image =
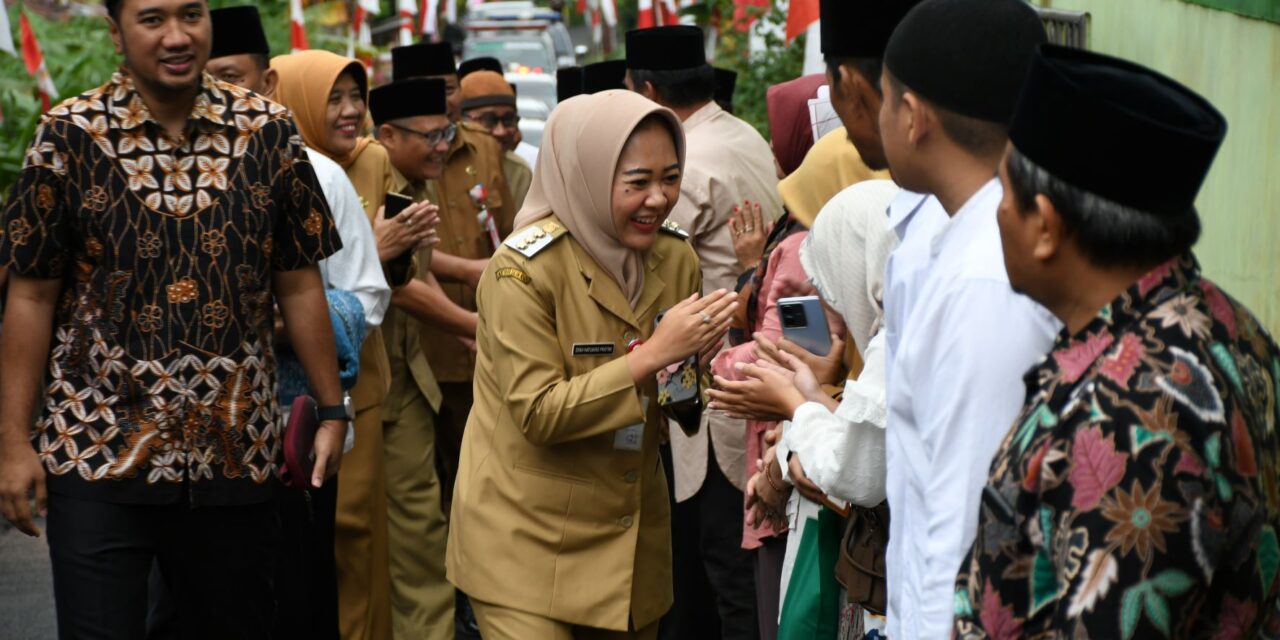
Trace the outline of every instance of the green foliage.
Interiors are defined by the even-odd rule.
[[[28,10],[27,16],[41,46],[47,68],[59,93],[53,103],[95,87],[106,81],[119,62],[103,18],[73,17],[64,22],[51,22]],[[35,81],[27,72],[20,58],[0,53],[0,106],[3,110],[4,120],[0,127],[0,193],[6,193],[15,180],[41,112],[41,104]],[[18,6],[9,8],[9,20],[14,33],[15,44],[20,47]]]
[[[784,40],[786,13],[780,6],[779,0],[772,0],[771,6],[762,10],[748,9],[759,12],[759,25],[753,26],[764,34],[765,51],[752,54],[750,50],[750,34],[730,27],[735,8],[733,0],[713,0],[686,9],[704,28],[711,25],[718,14],[721,27],[714,65],[738,72],[734,101],[735,115],[752,125],[767,139],[769,138],[766,99],[766,91],[773,85],[799,77],[803,71],[805,36],[801,35],[789,44]]]
[[[53,104],[105,83],[120,62],[109,34],[105,18],[72,16],[64,20],[50,21],[29,10],[27,15],[42,49],[48,70],[59,95],[52,99]],[[0,196],[6,194],[14,183],[42,111],[35,80],[28,73],[20,58],[0,52],[0,105],[4,118],[0,128]],[[288,0],[262,0],[257,3],[273,52],[287,52],[289,48]],[[307,9],[309,38],[311,46],[341,52],[346,50],[346,35],[329,34],[315,25],[328,6],[321,4]],[[19,47],[19,5],[7,8],[15,43]],[[242,4],[245,0],[209,0],[212,8]]]

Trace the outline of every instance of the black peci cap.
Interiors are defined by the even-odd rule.
[[[576,66],[558,68],[556,72],[557,92],[557,102],[562,102],[583,93],[583,68]]]
[[[627,55],[626,66],[631,69],[660,71],[697,68],[707,64],[704,35],[702,30],[696,26],[681,25],[627,31],[626,38]]]
[[[592,94],[611,89],[625,89],[625,76],[627,67],[625,60],[611,60],[586,65],[582,70],[582,93]]]
[[[1038,45],[1046,42],[1046,35],[1038,14],[1023,0],[925,0],[909,12],[890,38],[884,57],[885,68],[900,82],[913,92],[940,107],[964,116],[1005,124],[1009,122],[1031,59]]]
[[[727,69],[717,67],[714,69],[716,83],[715,98],[716,102],[732,107],[735,90],[736,86],[737,72]]]
[[[450,75],[458,72],[450,43],[445,42],[421,43],[391,48],[392,60],[392,78],[398,80],[416,77]]]
[[[414,77],[394,81],[375,88],[370,92],[369,109],[374,125],[380,125],[391,120],[428,115],[446,115],[447,109],[444,80],[437,78]]]
[[[270,56],[270,50],[263,28],[258,10],[255,6],[244,5],[210,10],[209,15],[211,23],[212,38],[210,59],[234,55],[251,54]]]
[[[1227,132],[1227,120],[1209,101],[1174,80],[1132,62],[1076,49],[1045,45],[1035,54],[1011,123],[1010,140],[1022,155],[1063,181],[1105,199],[1152,214],[1175,216],[1189,212]]]
[[[504,70],[502,63],[496,58],[487,56],[468,59],[458,65],[457,70],[460,79],[465,77],[474,71],[485,70],[503,74]]]
[[[879,59],[883,57],[888,42],[894,30],[904,17],[920,0],[821,0],[820,8],[821,26],[821,49],[824,56],[838,58],[866,58]]]

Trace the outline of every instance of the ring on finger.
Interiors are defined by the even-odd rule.
[[[749,233],[753,231],[753,226],[749,225],[744,227],[743,231]]]
[[[701,320],[703,324],[711,324],[713,320],[713,317],[707,313],[703,312],[701,315]]]

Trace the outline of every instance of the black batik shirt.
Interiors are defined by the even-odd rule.
[[[275,490],[280,415],[275,398],[272,274],[314,264],[342,246],[324,197],[287,109],[250,92],[205,76],[182,137],[172,139],[154,119],[123,69],[106,84],[60,104],[41,120],[0,224],[0,262],[22,277],[63,279],[64,285],[57,307],[44,403],[33,437],[52,491],[115,502],[168,503],[187,497],[194,504],[239,504],[267,500]]]
[[[977,537],[957,579],[955,631],[958,638],[1212,638],[1224,640],[1275,635],[1280,523],[1280,406],[1280,351],[1252,314],[1201,275],[1193,257],[1163,263],[1104,308],[1088,327],[1071,337],[1063,333],[1049,356],[1028,374],[1026,407],[995,456],[981,507]]]

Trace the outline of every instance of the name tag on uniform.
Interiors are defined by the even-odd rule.
[[[615,432],[614,449],[630,451],[641,451],[643,442],[644,423],[640,423],[620,429]]]
[[[615,353],[615,343],[573,343],[573,356],[590,356],[611,355]]]

